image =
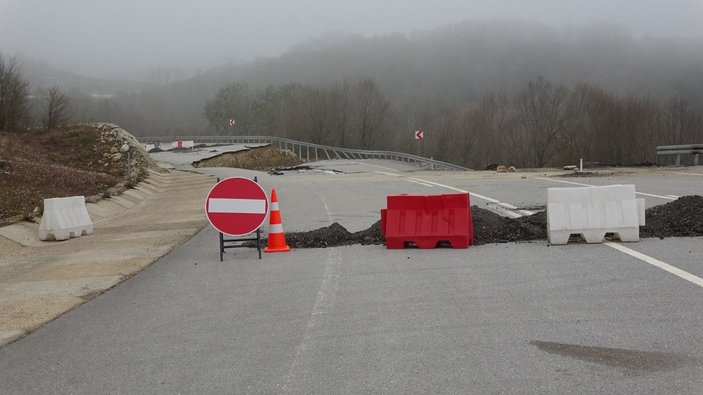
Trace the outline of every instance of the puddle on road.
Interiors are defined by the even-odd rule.
[[[649,373],[675,370],[684,366],[700,363],[700,361],[679,354],[650,351],[642,351],[612,348],[597,347],[544,341],[530,341],[530,343],[545,352],[606,366],[622,368],[635,372]]]

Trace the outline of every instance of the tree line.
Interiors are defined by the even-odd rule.
[[[221,135],[241,134],[254,135],[277,135],[324,145],[373,149],[380,146],[388,147],[390,142],[387,135],[391,127],[390,121],[392,117],[389,100],[381,94],[373,80],[366,79],[353,84],[343,81],[326,88],[316,88],[306,84],[294,83],[277,86],[270,86],[261,92],[254,92],[244,83],[231,83],[219,90],[216,96],[205,105],[205,115],[209,122],[210,129]],[[233,126],[229,120],[235,121]]]
[[[511,164],[522,167],[559,166],[583,160],[614,164],[656,163],[656,145],[683,144],[703,141],[703,117],[698,109],[677,95],[662,103],[653,99],[633,96],[618,96],[594,85],[583,83],[570,87],[555,85],[541,76],[530,81],[513,97],[500,93],[488,94],[476,101],[446,107],[432,115],[412,106],[396,107],[379,89],[374,80],[364,79],[354,83],[345,80],[323,87],[294,83],[272,86],[256,92],[243,82],[228,83],[205,105],[204,112],[209,124],[210,133],[222,135],[272,135],[332,146],[367,149],[404,151],[474,168],[482,168],[495,163]],[[414,130],[424,130],[425,140],[414,140]],[[236,121],[234,127],[229,123],[230,118]]]
[[[51,129],[68,120],[70,109],[68,96],[57,85],[38,91],[36,95],[30,94],[30,84],[23,76],[21,66],[15,58],[5,60],[0,52],[0,130],[10,131],[35,125],[39,123],[45,127]]]
[[[167,136],[235,133],[277,135],[329,145],[409,152],[476,168],[499,162],[525,167],[571,163],[579,159],[621,164],[657,160],[654,150],[657,145],[702,142],[700,119],[703,107],[703,41],[634,36],[614,26],[595,26],[561,31],[530,23],[473,21],[418,32],[367,37],[330,34],[294,47],[280,57],[223,65],[185,79],[169,69],[155,69],[149,75],[150,83],[112,82],[80,80],[81,87],[69,85],[74,78],[51,77],[32,82],[32,90],[15,78],[2,78],[2,96],[0,128],[49,125],[57,112],[48,110],[64,99],[66,120],[114,122],[137,136]],[[3,76],[21,75],[18,63],[3,62]],[[424,129],[426,139],[416,142],[412,133]],[[59,81],[66,90],[65,96],[59,87],[41,88]],[[233,129],[229,125],[229,118],[237,120]]]
[[[208,122],[202,110],[204,105],[216,95],[220,88],[233,81],[245,82],[253,92],[264,91],[269,85],[280,86],[294,82],[319,88],[330,86],[345,80],[352,82],[370,79],[405,119],[426,121],[449,108],[477,102],[493,93],[501,93],[513,98],[530,81],[541,75],[553,83],[570,87],[583,83],[601,87],[620,97],[632,95],[665,103],[674,94],[694,108],[703,108],[703,40],[636,36],[617,26],[601,25],[556,29],[536,24],[516,21],[467,21],[430,30],[388,34],[368,37],[330,33],[292,48],[281,56],[221,65],[186,78],[178,74],[178,64],[151,70],[140,85],[130,81],[96,81],[56,72],[46,77],[35,68],[26,67],[36,79],[31,81],[33,86],[60,84],[71,97],[72,114],[76,120],[115,122],[138,136],[201,134],[207,132]]]

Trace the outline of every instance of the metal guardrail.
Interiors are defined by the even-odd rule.
[[[680,165],[681,157],[682,154],[693,154],[693,165],[696,166],[699,164],[699,156],[703,151],[703,144],[690,144],[688,145],[679,145],[657,146],[657,155],[676,155],[676,165]]]
[[[264,136],[184,136],[156,137],[136,137],[141,143],[166,143],[180,140],[187,141],[193,141],[197,144],[269,144],[274,145],[281,149],[291,151],[304,161],[311,161],[339,159],[377,159],[394,160],[415,165],[433,170],[472,170],[465,167],[445,162],[400,152],[364,150],[335,147],[303,142],[280,137]]]

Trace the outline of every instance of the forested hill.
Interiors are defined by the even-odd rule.
[[[557,29],[518,21],[467,22],[426,31],[368,37],[331,33],[299,45],[279,57],[258,59],[249,63],[223,65],[185,80],[171,81],[106,101],[81,103],[83,117],[118,123],[136,135],[173,135],[222,133],[279,135],[327,144],[414,152],[472,166],[506,160],[525,166],[555,165],[586,153],[594,160],[629,163],[656,159],[652,148],[657,144],[690,143],[703,137],[703,40],[639,37],[612,25]],[[427,129],[430,137],[420,152],[408,135],[416,128]],[[229,130],[224,126],[231,117],[237,118],[237,127]],[[358,113],[368,103],[378,113]],[[632,149],[619,149],[618,137]],[[553,108],[536,108],[549,102]],[[238,48],[222,48],[235,54]]]
[[[395,106],[423,107],[425,111],[433,112],[467,101],[474,101],[488,94],[504,94],[511,96],[525,87],[528,81],[541,76],[555,84],[569,86],[579,83],[589,83],[619,96],[633,95],[664,101],[675,95],[696,106],[703,106],[703,41],[696,40],[637,37],[617,27],[604,25],[559,30],[540,25],[516,21],[466,22],[426,31],[369,37],[330,33],[295,47],[280,57],[260,59],[244,64],[229,64],[203,72],[190,79],[146,90],[142,95],[117,101],[118,108],[103,110],[104,115],[131,118],[131,111],[142,109],[149,112],[138,119],[114,119],[139,134],[152,133],[197,132],[206,126],[202,108],[227,82],[246,82],[253,90],[263,90],[266,86],[297,82],[323,86],[344,80],[352,82],[371,78]],[[236,54],[237,48],[222,48]]]
[[[431,31],[406,34],[392,34],[368,38],[331,34],[297,46],[279,58],[260,60],[242,67],[231,66],[202,75],[201,79],[238,80],[258,86],[291,82],[304,82],[316,85],[326,85],[344,79],[353,81],[368,78],[374,79],[386,95],[401,102],[426,97],[452,102],[465,99],[474,99],[489,93],[514,94],[525,86],[526,82],[540,75],[556,84],[592,83],[618,95],[632,94],[667,98],[674,92],[692,101],[700,102],[703,90],[703,41],[646,37],[636,38],[628,32],[610,25],[596,25],[585,28],[558,30],[539,25],[512,21],[468,22],[435,29]]]

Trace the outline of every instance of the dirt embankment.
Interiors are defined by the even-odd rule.
[[[229,167],[260,171],[269,171],[274,168],[294,166],[303,163],[294,153],[288,151],[284,151],[272,146],[265,146],[263,147],[255,147],[245,150],[237,152],[228,152],[206,159],[192,163],[195,168],[206,167]]]
[[[135,184],[146,176],[146,168],[153,163],[134,137],[116,125],[103,123],[93,123],[62,126],[53,130],[36,129],[14,132],[0,132],[0,226],[28,219],[41,213],[43,199],[81,195],[95,199],[116,193],[130,184]]]

